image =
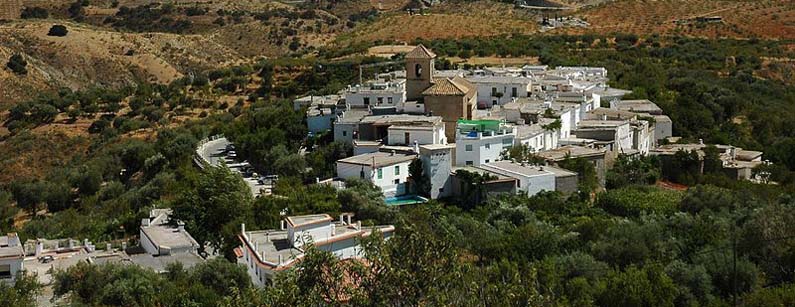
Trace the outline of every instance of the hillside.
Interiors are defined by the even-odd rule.
[[[65,87],[77,89],[93,86],[104,86],[119,87],[133,84],[141,80],[166,83],[180,77],[187,71],[229,65],[243,59],[235,51],[203,36],[154,33],[145,34],[116,32],[73,23],[64,23],[70,31],[66,37],[46,36],[53,22],[47,21],[24,22],[0,25],[0,37],[4,37],[0,46],[0,58],[7,59],[14,53],[22,54],[28,63],[28,75],[16,75],[6,69],[0,70],[0,92],[0,108],[5,109],[4,104],[31,98],[40,92]]]
[[[743,38],[790,39],[795,38],[795,2],[783,0],[760,0],[756,1],[726,0],[719,1],[709,0],[666,0],[662,1],[640,0],[621,0],[604,3],[581,11],[574,14],[590,22],[591,27],[584,29],[566,29],[565,33],[597,33],[601,34],[617,32],[644,35],[654,34],[667,35],[681,35],[716,38],[721,37]],[[721,22],[698,22],[696,17],[721,17]]]
[[[492,36],[515,33],[526,34],[535,33],[537,28],[535,13],[529,10],[517,9],[507,3],[483,1],[471,2],[447,1],[430,9],[429,13],[412,15],[402,12],[385,14],[374,22],[363,24],[356,28],[353,33],[342,36],[340,42],[363,42],[380,40],[389,41],[410,42],[418,38],[427,39],[475,37]]]

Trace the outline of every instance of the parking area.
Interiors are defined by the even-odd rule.
[[[223,162],[232,170],[241,174],[244,180],[251,190],[253,196],[270,195],[275,182],[275,178],[260,175],[254,172],[248,161],[238,159],[233,144],[223,137],[222,137],[205,142],[198,147],[197,152],[203,160],[208,162],[211,166],[218,166]]]

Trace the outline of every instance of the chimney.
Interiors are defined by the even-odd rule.
[[[414,142],[414,152],[418,154],[419,154],[420,150],[419,152],[419,147],[418,142],[416,139]]]
[[[347,216],[346,214],[347,221],[347,225],[352,225],[352,216],[353,215],[349,214]]]
[[[602,120],[607,120],[607,114],[602,114]]]
[[[339,221],[341,224],[345,224],[344,217],[343,213],[342,215],[341,213],[339,216]]]
[[[336,224],[333,224],[332,222],[331,227],[331,236],[335,236],[336,234]]]
[[[360,220],[356,222],[356,228],[354,229],[358,230],[361,230],[361,222]]]
[[[141,226],[146,227],[150,226],[150,219],[148,218],[143,218],[141,222]]]
[[[281,220],[280,227],[281,230],[285,230],[286,228],[286,224],[285,220]]]
[[[185,232],[185,223],[180,221],[180,222],[177,223],[177,228],[178,232]]]
[[[112,250],[112,247],[111,243],[106,243],[106,251],[108,251],[108,252]]]
[[[394,156],[395,154],[395,150],[391,150],[390,156]]]
[[[736,160],[736,151],[737,151],[736,147],[732,146],[730,149],[730,155],[732,160]]]
[[[127,242],[122,242],[122,250],[125,251],[126,251],[127,247]]]
[[[700,145],[704,145],[703,139],[699,139],[699,143]]]
[[[35,255],[36,257],[40,256],[43,252],[43,242],[37,240],[36,242]]]

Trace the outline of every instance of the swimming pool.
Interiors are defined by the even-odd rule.
[[[428,199],[417,195],[402,195],[404,196],[391,197],[387,197],[385,200],[387,206],[395,206],[410,205],[415,204],[424,203],[428,201]]]

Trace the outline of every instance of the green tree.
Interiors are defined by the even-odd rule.
[[[599,305],[606,306],[673,306],[676,290],[676,288],[672,281],[659,266],[652,265],[638,268],[633,266],[628,268],[622,272],[611,272],[607,278],[607,287],[597,301]]]
[[[420,195],[425,196],[429,196],[431,187],[430,184],[430,178],[424,172],[423,164],[421,159],[416,159],[410,163],[409,168],[409,181],[414,192]]]
[[[36,297],[41,291],[42,285],[38,283],[37,275],[18,272],[18,273],[13,284],[9,286],[9,283],[0,283],[0,302],[3,306],[12,307],[21,307],[36,306]]]
[[[10,70],[16,74],[20,75],[24,75],[28,72],[26,67],[28,63],[19,53],[14,53],[10,58],[6,65]]]
[[[207,167],[196,176],[189,179],[188,187],[179,193],[173,204],[173,218],[186,222],[186,228],[201,246],[202,251],[207,246],[211,246],[229,259],[235,259],[233,250],[239,243],[236,236],[239,232],[240,225],[250,220],[253,200],[251,190],[239,174],[233,172],[225,166]]]
[[[624,155],[619,155],[614,164],[613,168],[606,173],[606,189],[613,189],[620,188],[629,185],[643,185],[654,184],[660,177],[660,170],[659,161],[654,157],[641,157],[635,158]]]

